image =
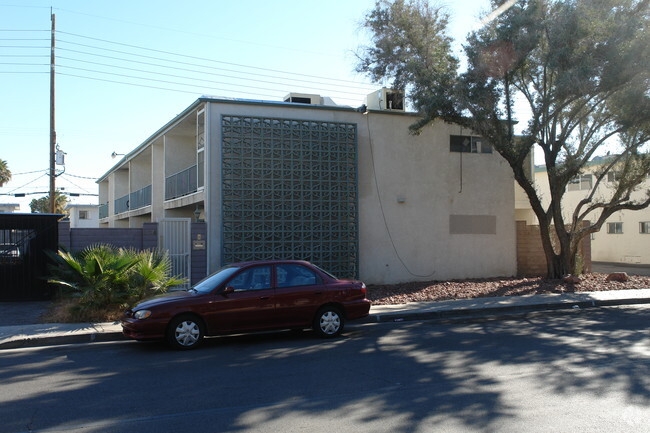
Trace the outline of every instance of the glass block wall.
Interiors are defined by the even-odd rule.
[[[221,118],[222,136],[222,264],[248,260],[271,259],[300,259],[310,261],[340,277],[358,277],[358,203],[357,176],[357,124],[225,115]]]

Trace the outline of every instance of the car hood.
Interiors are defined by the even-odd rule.
[[[149,309],[156,306],[173,302],[186,299],[190,297],[195,297],[197,293],[185,291],[173,291],[167,293],[161,294],[144,300],[134,306],[131,310]]]

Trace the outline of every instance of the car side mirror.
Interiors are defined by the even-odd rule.
[[[235,292],[234,287],[230,286],[226,286],[221,293],[224,296]]]

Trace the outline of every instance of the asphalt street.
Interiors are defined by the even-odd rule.
[[[650,422],[650,337],[647,331],[648,305],[531,314],[506,320],[476,320],[450,324],[421,321],[351,326],[344,338],[322,341],[309,332],[298,333],[284,332],[209,339],[199,351],[177,352],[157,343],[120,342],[3,350],[0,354],[0,432],[182,432],[318,432],[322,431],[367,432],[645,432]]]

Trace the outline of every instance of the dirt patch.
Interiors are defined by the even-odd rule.
[[[512,277],[424,282],[414,282],[389,285],[368,285],[368,298],[376,305],[402,304],[412,302],[435,301],[500,296],[515,296],[541,294],[635,289],[650,288],[650,276],[630,276],[628,282],[605,281],[608,274],[600,273],[580,275],[581,282],[577,284],[566,283],[561,280],[549,279],[539,277],[517,278]]]

